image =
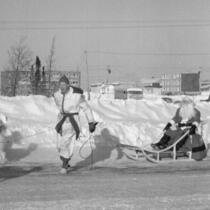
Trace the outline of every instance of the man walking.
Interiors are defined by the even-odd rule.
[[[78,115],[81,108],[86,115],[89,126],[89,130],[91,133],[95,131],[96,123],[93,116],[92,111],[85,98],[83,94],[83,90],[79,88],[71,86],[68,79],[65,75],[60,78],[59,83],[59,90],[54,94],[54,98],[56,105],[59,109],[58,120],[57,124],[55,128],[58,134],[57,143],[57,147],[62,163],[62,167],[60,173],[65,175],[70,167],[69,162],[73,155],[73,151],[75,142],[79,137],[80,133],[79,122],[79,117]]]

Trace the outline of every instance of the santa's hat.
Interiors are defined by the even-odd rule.
[[[192,99],[190,97],[186,96],[182,99],[181,105],[182,103],[182,105],[189,104],[193,104],[194,106],[194,103]]]
[[[69,81],[67,77],[64,75],[60,78],[59,83],[63,82],[67,84],[68,85],[69,85]]]

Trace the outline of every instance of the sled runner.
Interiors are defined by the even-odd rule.
[[[163,149],[157,150],[153,149],[150,145],[143,146],[141,147],[128,145],[124,144],[120,144],[118,145],[121,149],[127,158],[134,160],[137,160],[143,157],[144,158],[150,162],[154,163],[158,163],[162,161],[165,162],[167,161],[165,160],[172,161],[170,160],[175,161],[181,158],[183,159],[184,158],[187,160],[192,160],[192,152],[190,151],[186,152],[182,151],[177,151],[176,148],[177,144],[181,141],[188,135],[189,135],[189,130],[187,130],[184,134],[171,145]],[[189,139],[190,137],[192,141],[192,137],[190,134]]]

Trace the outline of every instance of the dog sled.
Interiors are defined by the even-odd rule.
[[[182,140],[188,136],[190,136],[187,138],[190,138],[190,142],[192,143],[192,135],[189,135],[189,131],[188,129],[185,133],[172,144],[168,146],[163,149],[157,150],[153,149],[150,144],[148,145],[141,146],[141,147],[124,144],[119,144],[118,146],[122,151],[127,158],[134,160],[138,160],[144,158],[148,161],[153,163],[168,162],[180,160],[190,160],[190,161],[194,159],[196,160],[193,155],[197,152],[196,151],[195,149],[193,154],[193,148],[192,151],[187,151],[177,150],[177,146]],[[201,136],[201,142],[203,142],[203,144],[200,148],[205,150],[203,156],[206,156],[207,151],[207,147],[203,139],[203,135],[202,134]],[[204,123],[202,123],[201,127],[202,127]],[[202,131],[201,129],[201,135]],[[198,157],[197,160],[199,160]]]

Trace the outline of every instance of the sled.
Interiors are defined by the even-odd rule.
[[[176,145],[184,138],[189,134],[189,130],[188,130],[178,139],[171,145],[163,149],[159,150],[155,150],[148,145],[144,146],[141,147],[128,145],[124,144],[120,144],[118,145],[127,158],[134,160],[137,160],[143,157],[144,159],[145,157],[147,161],[154,163],[159,163],[162,159],[165,162],[166,159],[176,161],[180,157],[184,158],[188,160],[192,160],[192,152],[186,152],[188,153],[181,151],[176,151]]]
[[[190,151],[186,152],[182,151],[176,151],[176,147],[179,142],[188,135],[191,139],[192,137],[193,136],[189,135],[189,131],[188,129],[184,134],[171,145],[163,149],[159,150],[155,150],[149,145],[151,144],[140,147],[123,144],[119,144],[118,146],[122,151],[127,158],[134,160],[138,160],[143,157],[144,158],[148,161],[154,163],[167,162],[166,160],[168,160],[168,162],[175,161],[183,159],[183,158],[187,160],[192,160],[192,152]],[[203,132],[204,126],[207,122],[207,120],[202,120],[200,124],[200,134],[203,140]],[[205,145],[206,148],[208,148],[205,141],[203,141]],[[191,141],[192,143],[192,138]]]

